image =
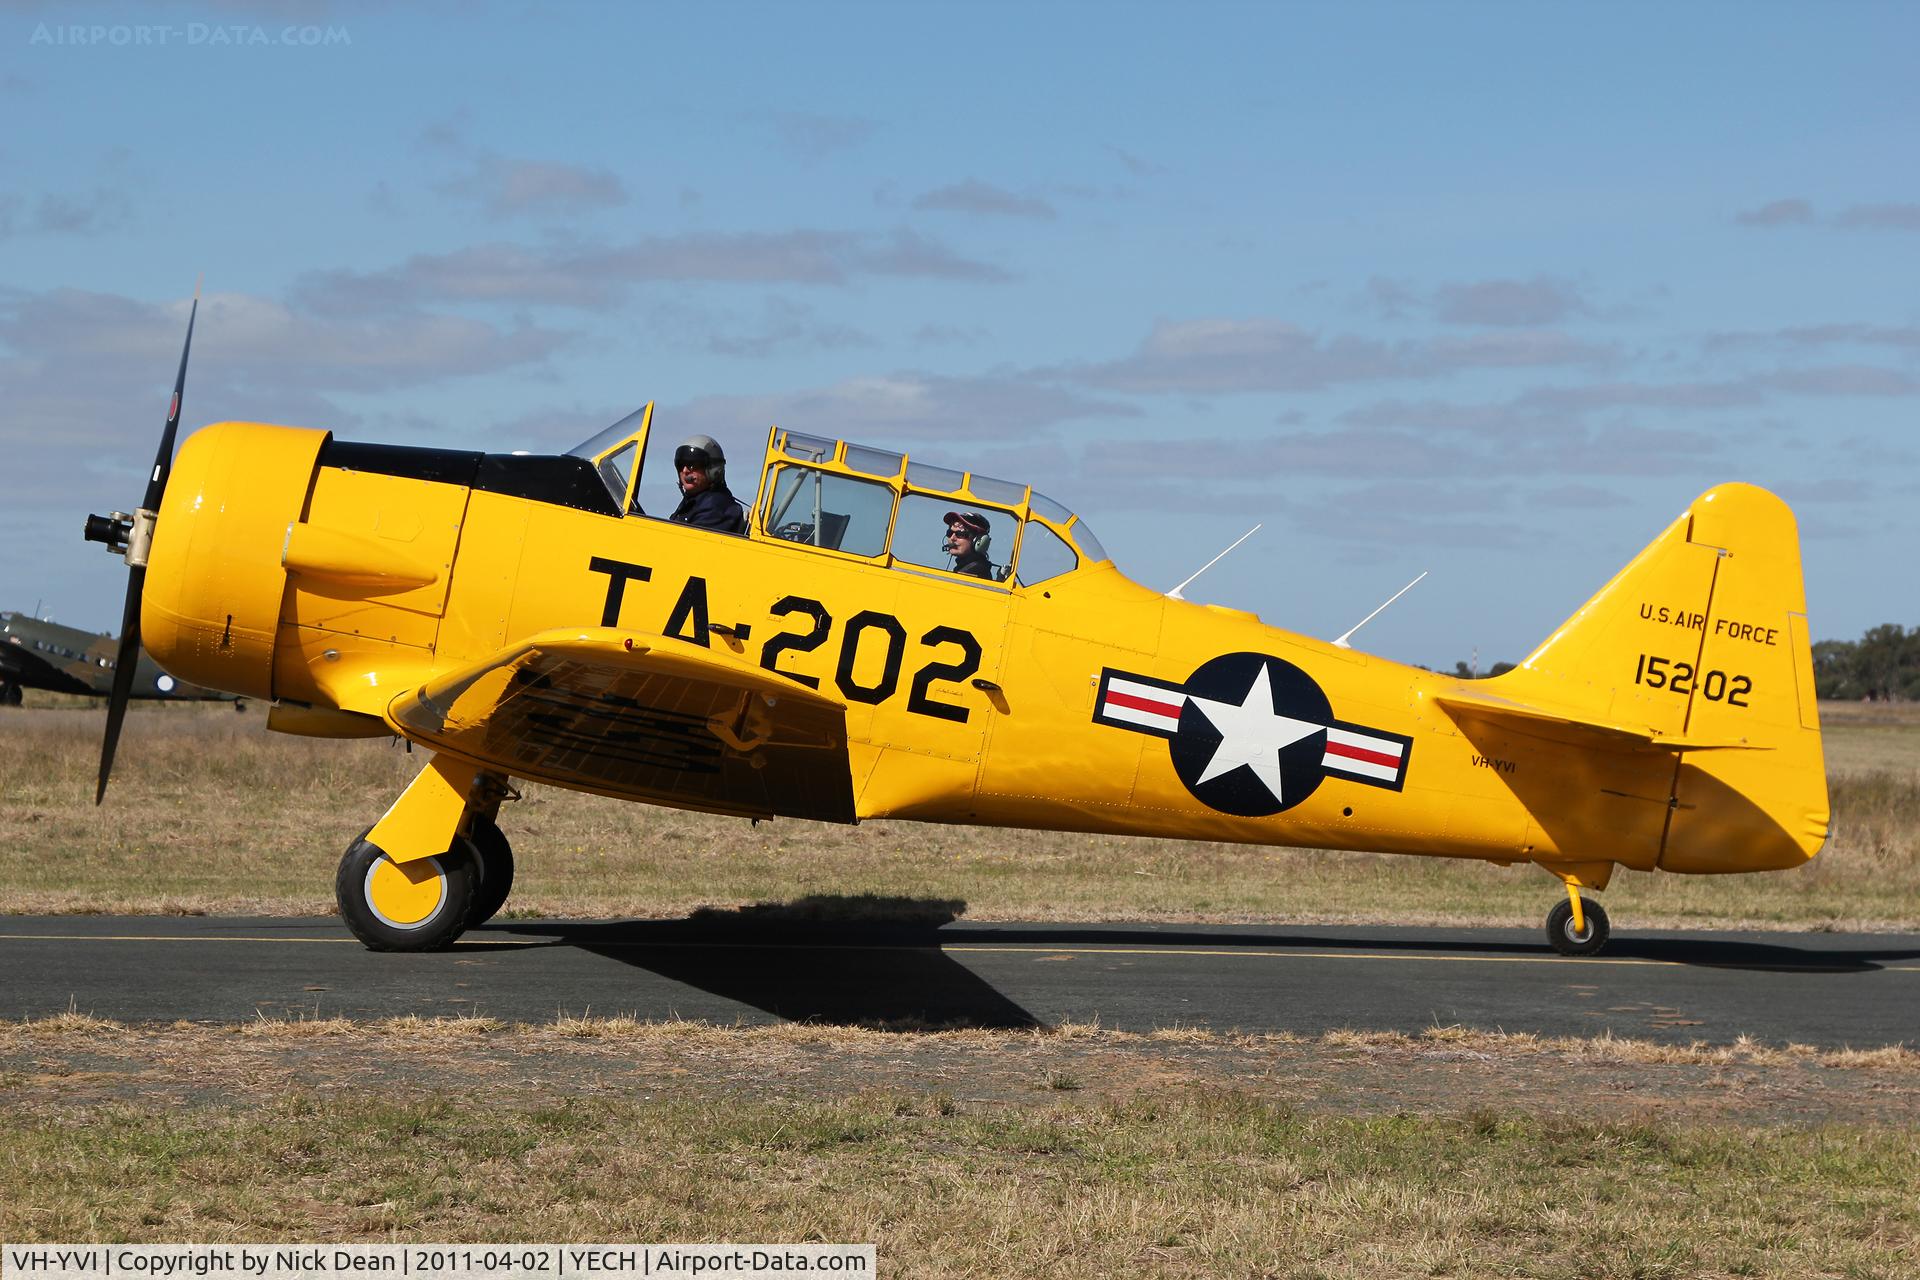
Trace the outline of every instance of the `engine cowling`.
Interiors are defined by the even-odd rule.
[[[274,645],[286,583],[284,556],[291,526],[300,520],[313,480],[316,460],[330,433],[324,430],[225,421],[202,428],[187,439],[178,453],[155,526],[141,613],[142,642],[159,664],[179,677],[217,689],[264,700],[272,697]]]

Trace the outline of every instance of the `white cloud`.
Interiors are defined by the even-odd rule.
[[[1884,202],[1853,205],[1842,210],[1827,220],[1830,225],[1842,229],[1920,231],[1920,203]],[[1813,205],[1805,199],[1778,200],[1735,215],[1734,221],[1740,225],[1756,227],[1807,226],[1820,221]]]
[[[1042,199],[1018,194],[975,178],[969,178],[964,181],[927,191],[913,201],[912,208],[919,210],[943,211],[993,216],[1007,216],[1052,221],[1057,215],[1053,207]]]
[[[622,182],[608,170],[566,163],[515,158],[482,152],[466,173],[436,185],[439,191],[477,203],[489,215],[500,218],[538,214],[567,215],[627,204],[629,196]]]
[[[1776,200],[1736,214],[1733,220],[1739,225],[1757,227],[1770,227],[1811,224],[1814,220],[1814,210],[1812,205],[1804,199],[1792,198]]]
[[[1592,311],[1576,286],[1566,281],[1539,275],[1531,280],[1491,280],[1441,285],[1435,292],[1433,304],[1436,316],[1442,323],[1497,326],[1548,326]]]
[[[1830,323],[1826,324],[1796,326],[1770,331],[1721,332],[1708,335],[1703,344],[1708,351],[1747,346],[1769,346],[1810,349],[1832,346],[1883,347],[1903,352],[1920,353],[1920,325],[1876,325],[1861,323]]]
[[[874,122],[864,118],[789,111],[776,113],[771,116],[772,127],[780,143],[809,163],[816,163],[836,153],[856,149],[876,133]]]
[[[1016,437],[1085,418],[1138,416],[1135,409],[1014,378],[941,376],[917,371],[850,378],[828,387],[758,395],[703,396],[673,410],[672,419],[689,431],[716,433],[746,424],[779,426],[809,433],[882,445],[890,441],[939,440],[947,444],[949,455],[967,456],[972,441]]]
[[[1389,343],[1352,335],[1323,336],[1279,319],[1159,321],[1134,354],[1115,361],[1057,368],[1048,372],[1064,379],[1108,389],[1146,393],[1213,393],[1314,390],[1345,383],[1432,378],[1471,368],[1595,364],[1611,358],[1611,349],[1549,332],[1529,332]]]
[[[6,458],[9,504],[51,511],[130,502],[158,438],[187,323],[187,302],[156,304],[117,295],[62,289],[44,293],[0,292],[0,379],[8,388],[6,413],[0,420],[0,455]],[[229,293],[205,296],[199,311],[182,419],[190,425],[228,418],[292,422],[341,430],[359,422],[334,399],[343,392],[385,391],[542,362],[568,335],[524,326],[506,329],[455,317],[402,313],[364,322],[314,316],[267,297]]]
[[[1862,365],[1835,365],[1818,367],[1781,370],[1758,379],[1762,384],[1795,394],[1825,396],[1904,397],[1920,393],[1920,384],[1910,375],[1889,369]]]
[[[482,301],[597,309],[614,307],[632,285],[665,282],[844,286],[861,277],[888,276],[996,283],[1010,278],[999,268],[968,258],[919,233],[902,229],[886,234],[808,230],[768,233],[691,233],[646,238],[614,246],[563,242],[535,247],[506,243],[476,245],[445,253],[416,255],[396,266],[368,272],[338,270],[313,273],[300,282],[299,295],[309,304],[330,310],[356,310],[370,306],[416,306],[447,302]]]
[[[225,292],[204,297],[197,326],[201,339],[218,334],[219,360],[242,383],[308,390],[382,390],[542,361],[569,337],[565,333],[522,325],[509,330],[466,318],[404,311],[366,319],[319,317],[258,295]],[[116,295],[59,289],[40,294],[14,293],[0,299],[0,342],[20,355],[63,364],[154,357],[184,333],[187,306],[183,303],[151,304]]]
[[[1883,203],[1853,206],[1842,211],[1835,219],[1836,225],[1845,228],[1920,231],[1920,203]]]
[[[748,325],[725,332],[716,327],[707,339],[707,349],[716,354],[758,359],[774,355],[806,351],[869,348],[876,345],[872,337],[852,327],[822,320],[811,307],[786,299],[771,296],[763,304],[761,315]]]

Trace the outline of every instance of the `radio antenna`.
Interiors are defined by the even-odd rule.
[[[1331,642],[1335,647],[1351,648],[1350,641],[1351,636],[1427,576],[1428,570],[1423,572],[1398,591],[1337,639]]]
[[[1263,527],[1263,523],[1258,523],[1187,578],[1165,594],[1169,599],[1184,600],[1183,590],[1221,559],[1235,549]]]

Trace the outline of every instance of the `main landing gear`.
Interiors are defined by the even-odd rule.
[[[336,874],[336,899],[345,925],[370,949],[378,951],[425,951],[446,949],[466,930],[491,919],[505,904],[515,876],[511,846],[494,819],[500,802],[513,794],[502,779],[437,755],[384,817],[349,846]]]
[[[1573,872],[1558,872],[1565,883],[1568,897],[1552,906],[1546,916],[1546,932],[1549,943],[1560,954],[1568,956],[1591,956],[1602,950],[1610,935],[1610,924],[1606,912],[1598,902],[1581,896],[1581,875]],[[1600,874],[1587,876],[1589,887],[1597,888],[1604,885],[1611,867]]]

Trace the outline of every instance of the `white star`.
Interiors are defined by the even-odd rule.
[[[1326,728],[1318,724],[1279,715],[1273,701],[1268,666],[1263,662],[1245,697],[1238,705],[1188,695],[1223,737],[1197,783],[1204,783],[1245,764],[1268,789],[1276,803],[1283,801],[1279,761],[1280,750]]]

